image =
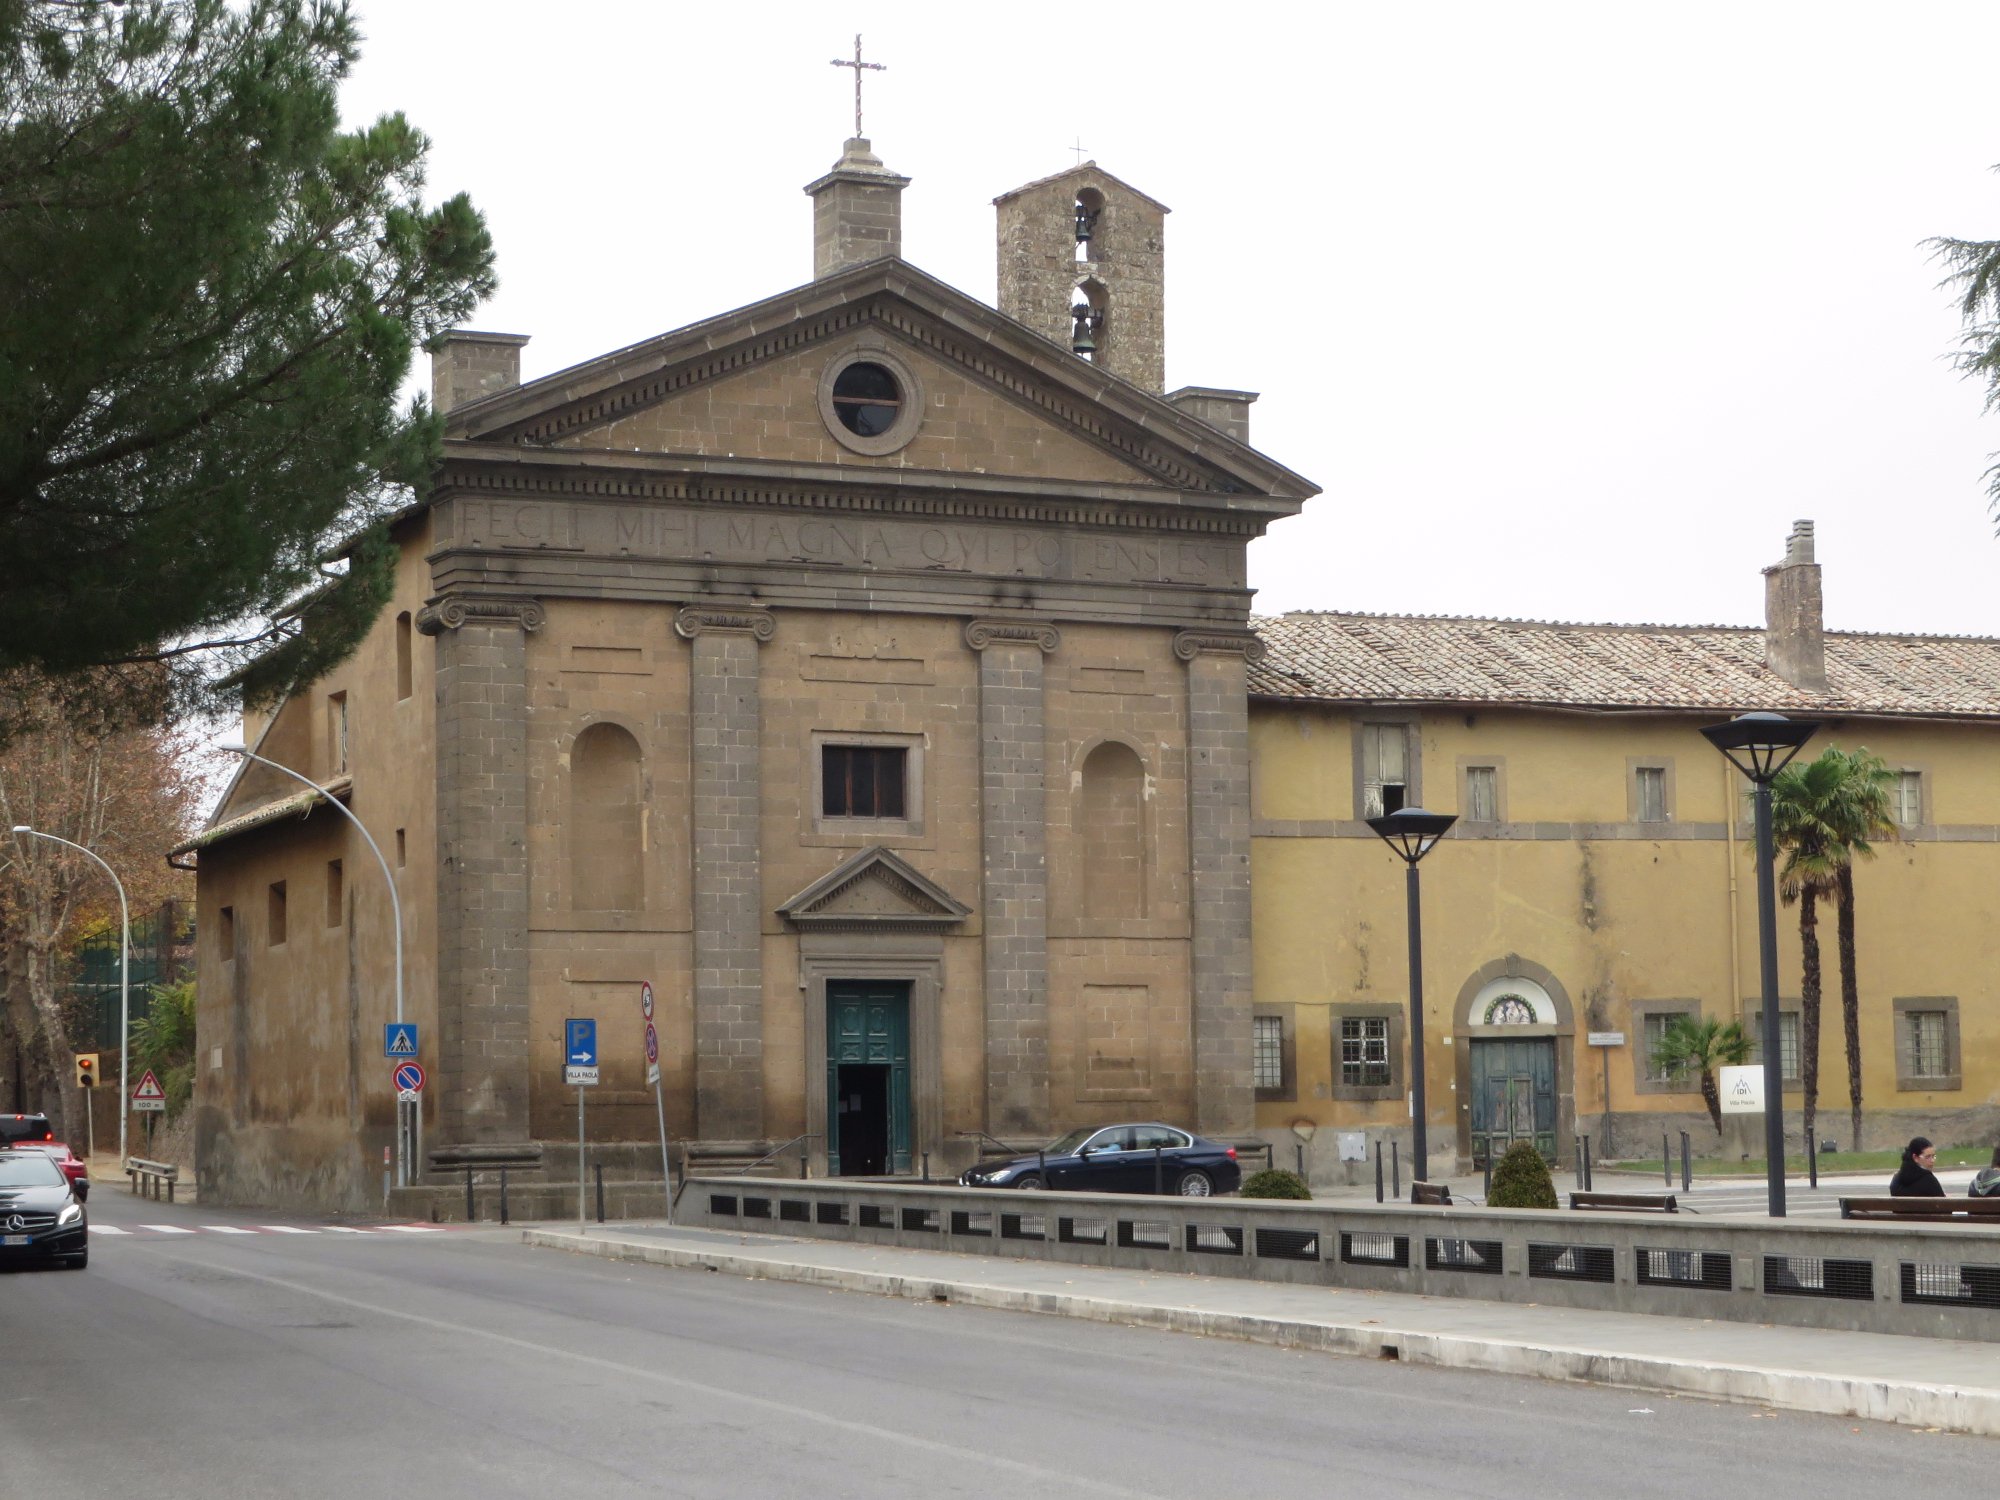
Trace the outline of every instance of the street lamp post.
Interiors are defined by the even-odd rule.
[[[87,847],[25,825],[14,825],[12,831],[15,835],[37,837],[62,845],[85,855],[101,867],[117,889],[121,910],[121,965],[120,969],[121,1015],[119,1141],[120,1167],[127,1161],[127,1120],[129,1109],[129,1056],[130,1034],[129,998],[129,957],[130,949],[129,910],[125,889],[109,864]],[[86,1093],[85,1108],[91,1107]]]
[[[1367,820],[1369,826],[1405,861],[1410,999],[1410,1103],[1413,1125],[1413,1181],[1428,1181],[1420,904],[1418,863],[1456,821],[1455,815],[1433,814],[1413,806]]]
[[[1784,1132],[1782,1114],[1782,1064],[1779,1025],[1771,782],[1820,726],[1816,721],[1792,720],[1776,713],[1754,712],[1700,730],[1755,786],[1755,839],[1758,885],[1758,920],[1762,1001],[1762,1037],[1767,1168],[1768,1212],[1773,1218],[1786,1216]]]
[[[404,978],[403,925],[398,888],[382,851],[357,815],[326,788],[295,770],[256,754],[239,742],[222,742],[213,748],[270,768],[312,789],[353,825],[375,857],[382,872],[392,905],[394,952],[394,1020],[400,1024],[404,1018]],[[400,1161],[398,1181],[407,1185],[410,1174],[408,1161]],[[398,1157],[403,1157],[401,1114],[398,1110]]]

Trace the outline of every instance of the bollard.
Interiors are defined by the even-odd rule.
[[[1162,1149],[1156,1145],[1154,1159],[1154,1195],[1159,1196],[1164,1194],[1163,1173],[1163,1154]]]
[[[1379,1140],[1374,1143],[1375,1180],[1376,1198],[1378,1204],[1384,1202],[1383,1166]]]
[[[508,1168],[503,1165],[500,1169],[500,1223],[505,1227],[509,1222],[508,1177]]]
[[[1591,1169],[1590,1136],[1586,1134],[1578,1137],[1578,1161],[1580,1185],[1584,1191],[1592,1190]]]
[[[603,1174],[603,1167],[601,1163],[594,1164],[596,1195],[596,1221],[601,1224],[605,1222],[605,1200]]]
[[[1306,1174],[1304,1155],[1305,1148],[1302,1142],[1295,1145],[1297,1161],[1297,1175],[1303,1180]]]
[[[927,1184],[931,1181],[929,1163],[929,1153],[926,1151],[922,1153],[922,1181]]]
[[[1491,1145],[1489,1139],[1484,1161],[1484,1197],[1490,1200],[1493,1163]]]
[[[1806,1147],[1810,1186],[1816,1190],[1818,1186],[1817,1167],[1817,1153],[1816,1130],[1807,1130]]]
[[[1691,1145],[1689,1133],[1685,1131],[1680,1131],[1682,1171],[1682,1192],[1691,1191]]]
[[[1401,1202],[1400,1187],[1400,1153],[1399,1142],[1392,1140],[1391,1145],[1391,1173],[1392,1199]]]
[[[1671,1156],[1670,1141],[1669,1135],[1663,1131],[1662,1140],[1663,1162],[1663,1182],[1667,1187],[1672,1188]]]
[[[799,1174],[800,1180],[807,1180],[809,1176],[809,1162],[807,1156],[802,1153],[799,1162]]]
[[[472,1166],[468,1163],[466,1179],[466,1223],[473,1223],[476,1217],[473,1174]]]

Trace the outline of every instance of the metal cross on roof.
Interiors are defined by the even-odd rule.
[[[855,117],[854,136],[858,139],[863,137],[862,112],[862,86],[864,70],[886,71],[886,65],[875,63],[865,63],[862,59],[862,35],[856,34],[854,57],[852,61],[837,59],[831,60],[831,65],[854,69],[855,91]]]
[[[1069,149],[1075,152],[1077,160],[1075,165],[1080,165],[1084,159],[1088,148],[1082,147],[1079,136],[1076,144],[1071,147],[1064,149]]]

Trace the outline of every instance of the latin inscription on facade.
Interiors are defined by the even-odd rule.
[[[755,564],[793,561],[846,566],[941,571],[1032,579],[1178,583],[1212,587],[1242,587],[1243,544],[1144,535],[1118,536],[974,523],[933,524],[902,518],[830,518],[734,513],[655,506],[616,507],[464,498],[454,505],[456,542],[465,546]]]

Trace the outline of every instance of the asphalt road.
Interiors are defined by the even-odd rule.
[[[96,1198],[90,1269],[0,1273],[0,1496],[60,1500],[129,1496],[275,1497],[860,1496],[1373,1497],[1662,1496],[1752,1492],[1762,1500],[1990,1493],[2000,1442],[1655,1396],[1409,1367],[1023,1315],[898,1301],[532,1251],[495,1229],[416,1232],[133,1201],[107,1189]]]

